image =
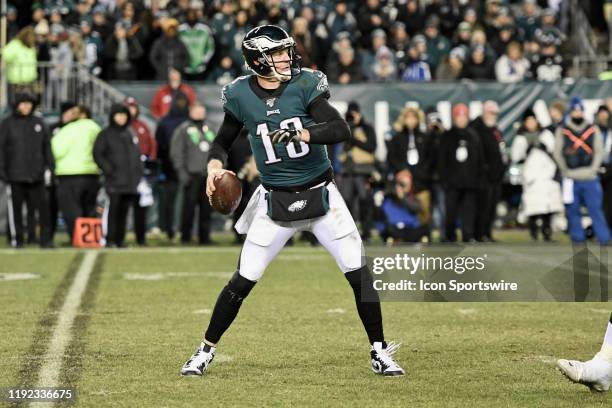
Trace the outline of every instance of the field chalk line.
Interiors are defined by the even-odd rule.
[[[37,385],[37,387],[58,387],[59,376],[66,349],[70,342],[71,338],[71,330],[79,308],[99,252],[91,251],[86,253],[71,285],[59,313],[56,325],[53,330],[51,341],[43,359],[43,364],[40,370]],[[32,402],[29,407],[43,408],[41,407],[52,407],[55,402]]]

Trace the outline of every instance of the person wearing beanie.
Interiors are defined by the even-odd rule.
[[[93,152],[94,159],[98,166],[102,170],[104,178],[104,187],[109,197],[109,200],[104,210],[103,223],[103,231],[105,246],[110,247],[116,246],[120,248],[125,246],[124,241],[126,229],[126,220],[129,206],[133,204],[137,198],[137,188],[143,176],[143,167],[140,157],[140,150],[138,144],[138,138],[129,131],[130,113],[127,107],[122,104],[114,104],[111,108],[109,119],[109,125],[100,132],[95,142]]]
[[[524,216],[528,217],[528,224],[531,238],[536,241],[541,230],[544,241],[552,241],[551,219],[553,214],[563,210],[560,184],[558,178],[558,167],[552,156],[555,140],[553,133],[547,129],[542,129],[533,110],[529,107],[522,116],[522,124],[513,140],[511,148],[511,158],[513,164],[522,168],[522,184],[521,211]],[[542,224],[539,228],[538,221]]]
[[[569,104],[569,114],[564,124],[556,130],[554,155],[563,176],[564,202],[565,202],[571,240],[575,243],[584,243],[586,239],[585,232],[582,226],[581,204],[585,204],[592,221],[592,227],[599,243],[605,246],[610,240],[610,232],[603,211],[603,196],[598,174],[604,155],[604,147],[601,133],[598,128],[587,121],[584,115],[584,106],[580,97],[572,97]]]
[[[24,232],[22,214],[23,205],[29,197],[28,209],[38,213],[40,225],[40,245],[44,248],[52,247],[52,240],[49,209],[45,192],[45,180],[50,180],[54,167],[53,157],[51,153],[48,129],[42,118],[34,115],[35,102],[33,96],[29,94],[16,94],[14,98],[13,113],[0,122],[0,181],[8,184],[7,192],[8,203],[9,228],[11,239],[11,245],[16,249],[24,246]],[[34,216],[28,216],[28,220],[35,220]]]
[[[485,167],[483,148],[479,136],[468,126],[469,118],[469,110],[465,104],[461,103],[454,106],[452,110],[453,126],[441,136],[438,159],[438,172],[441,186],[444,190],[446,215],[445,235],[442,241],[449,242],[457,242],[456,231],[458,218],[462,219],[462,242],[475,242],[475,217],[477,192],[482,182],[481,178],[484,173]]]
[[[497,203],[501,195],[501,185],[508,163],[505,140],[497,124],[500,110],[498,104],[492,100],[487,100],[483,105],[483,114],[470,123],[470,127],[480,139],[480,143],[483,149],[486,174],[482,179],[482,184],[478,191],[475,230],[475,237],[478,242],[493,242],[492,229],[496,214]]]
[[[124,102],[130,112],[131,119],[130,124],[131,130],[137,137],[142,159],[144,166],[144,177],[138,187],[139,198],[135,203],[133,214],[134,218],[134,230],[137,243],[142,246],[146,245],[146,223],[148,208],[153,205],[152,192],[152,178],[157,175],[156,167],[157,165],[157,142],[146,123],[139,118],[140,112],[139,105],[134,97],[128,97]]]
[[[99,187],[99,169],[93,158],[93,149],[95,141],[101,130],[100,126],[89,117],[89,110],[85,107],[77,108],[77,115],[54,135],[51,142],[55,163],[55,174],[57,178],[57,198],[59,209],[63,216],[70,242],[73,238],[75,220],[80,217],[94,217],[97,194]]]
[[[595,119],[595,125],[601,134],[604,148],[604,153],[601,166],[599,170],[599,175],[603,190],[603,205],[604,213],[609,228],[612,228],[612,141],[612,132],[609,127],[610,123],[610,111],[606,105],[600,105],[597,111]]]

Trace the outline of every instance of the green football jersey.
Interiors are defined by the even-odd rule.
[[[269,94],[257,85],[255,75],[239,77],[222,89],[222,101],[224,109],[231,114],[248,129],[250,143],[262,183],[279,187],[303,185],[325,172],[330,166],[325,145],[301,143],[297,145],[292,143],[286,146],[282,144],[273,145],[267,133],[280,128],[305,128],[316,124],[308,112],[309,104],[320,96],[329,98],[329,90],[326,76],[322,72],[303,68],[300,73]]]

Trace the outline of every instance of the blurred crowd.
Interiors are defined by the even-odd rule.
[[[602,244],[609,244],[612,219],[612,147],[611,120],[612,98],[602,102],[591,122],[579,97],[552,101],[548,107],[551,123],[543,127],[532,109],[526,109],[512,139],[504,139],[498,124],[500,109],[495,100],[484,101],[481,115],[472,119],[467,105],[460,103],[452,107],[452,126],[446,129],[437,110],[406,106],[400,112],[385,137],[387,156],[381,162],[375,154],[378,142],[373,126],[366,121],[357,102],[349,102],[345,117],[352,134],[347,142],[327,147],[336,178],[336,182],[367,243],[375,233],[387,244],[406,242],[495,242],[493,231],[500,226],[499,203],[511,199],[504,195],[511,174],[518,189],[518,215],[513,222],[527,226],[531,239],[553,242],[553,231],[566,230],[573,242],[583,242],[593,235]],[[36,98],[27,94],[16,95],[12,113],[0,122],[0,181],[7,186],[9,238],[16,248],[32,241],[51,248],[59,219],[72,240],[76,219],[80,217],[102,217],[105,246],[125,247],[126,227],[132,224],[137,244],[146,245],[147,231],[160,230],[170,242],[192,243],[194,232],[200,245],[211,244],[211,209],[204,192],[208,154],[216,132],[208,125],[206,108],[196,100],[192,89],[182,81],[180,72],[171,69],[168,83],[160,86],[153,101],[153,110],[159,118],[154,133],[140,117],[138,102],[132,97],[112,106],[105,128],[92,120],[88,107],[64,101],[59,121],[49,126],[36,111]],[[244,129],[232,147],[227,166],[239,176],[243,191],[242,202],[233,217],[238,218],[259,181],[247,134]],[[560,228],[552,223],[555,216],[567,220]],[[313,236],[305,236],[313,245],[317,243]],[[151,209],[156,208],[157,217],[151,217]],[[126,220],[131,208],[134,219]],[[234,235],[238,243],[245,237]]]
[[[44,62],[61,67],[59,75],[77,62],[93,74],[107,80],[165,79],[169,68],[177,69],[188,79],[224,84],[245,72],[240,51],[242,37],[253,27],[264,23],[282,26],[295,38],[303,66],[324,70],[331,81],[343,84],[361,82],[454,80],[462,78],[511,82],[527,80],[554,81],[566,76],[567,64],[561,52],[565,38],[558,21],[567,18],[566,1],[506,0],[372,0],[362,1],[340,0],[264,0],[60,0],[20,1],[9,0],[8,19],[9,43],[3,53],[4,62],[15,67],[8,83],[28,83],[36,73],[31,63]]]

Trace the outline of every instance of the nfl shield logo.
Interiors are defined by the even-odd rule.
[[[276,98],[270,98],[266,100],[266,105],[269,107],[273,107],[275,102]]]

